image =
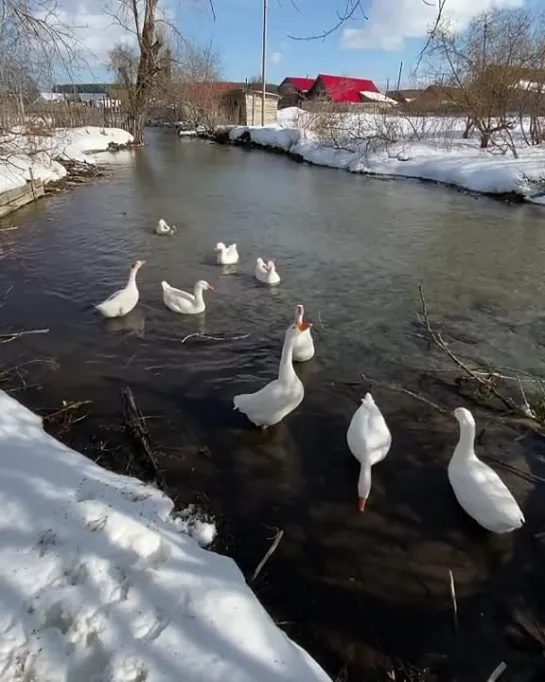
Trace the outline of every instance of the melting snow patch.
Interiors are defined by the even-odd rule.
[[[275,625],[246,584],[245,579],[232,560],[201,548],[197,542],[208,544],[215,538],[215,525],[191,506],[173,519],[173,503],[162,492],[135,479],[110,473],[43,432],[41,419],[0,390],[0,643],[0,681],[7,682],[281,682],[332,682],[325,672]]]

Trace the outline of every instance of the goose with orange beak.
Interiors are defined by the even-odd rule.
[[[172,311],[181,314],[198,314],[204,312],[206,307],[203,295],[204,290],[213,290],[213,286],[203,280],[198,280],[194,286],[194,294],[173,287],[165,281],[161,282],[163,293],[163,301],[166,307]]]
[[[305,362],[311,359],[315,354],[315,350],[310,327],[299,335],[296,341],[293,353],[293,360],[297,362]],[[298,324],[303,322],[304,314],[304,306],[300,304],[296,306],[295,321]]]
[[[136,276],[140,268],[145,264],[146,260],[137,260],[131,267],[127,283],[125,287],[115,292],[111,296],[101,303],[95,306],[98,311],[106,318],[112,318],[123,317],[132,311],[136,306],[139,300],[139,291],[136,284]]]
[[[285,334],[278,374],[277,378],[255,393],[238,395],[233,398],[234,408],[244,413],[252,423],[264,429],[280,422],[300,405],[304,397],[304,386],[294,370],[293,365],[293,352],[298,338],[311,327],[313,323],[301,321],[295,322],[289,326]]]
[[[389,452],[392,438],[386,422],[371,393],[367,393],[361,401],[361,405],[354,413],[347,432],[347,442],[351,452],[361,465],[358,486],[359,510],[364,512],[371,487],[371,469],[373,465],[383,460]]]

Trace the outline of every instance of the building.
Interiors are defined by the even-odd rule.
[[[365,103],[365,99],[368,94],[380,93],[377,87],[372,80],[320,74],[306,95],[306,99],[315,101],[330,102],[341,105],[353,105]]]
[[[64,101],[83,104],[90,106],[111,107],[117,104],[110,102],[111,98],[108,93],[116,86],[105,84],[92,83],[94,84],[59,84],[54,86],[52,94],[60,95]]]
[[[421,95],[423,91],[422,89],[403,89],[401,90],[390,90],[386,92],[386,96],[393,99],[399,104],[405,105],[408,104]]]
[[[238,125],[261,125],[262,121],[262,92],[255,90],[245,88],[241,88],[236,90],[232,90],[224,94],[222,101],[222,107],[223,115],[226,119],[226,123]],[[277,122],[277,117],[278,103],[280,99],[280,95],[270,92],[266,92],[265,101],[265,116],[264,121],[265,125],[274,124]]]
[[[309,90],[311,89],[316,79],[296,77],[286,77],[280,84],[278,87],[278,93],[280,94],[281,98],[278,105],[279,109],[295,106],[300,107],[303,103]]]

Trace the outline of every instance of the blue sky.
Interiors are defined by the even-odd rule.
[[[425,41],[428,27],[432,24],[436,13],[435,0],[362,0],[367,20],[359,13],[338,31],[323,40],[292,40],[288,35],[307,36],[318,35],[336,23],[336,9],[344,7],[346,0],[269,0],[268,82],[280,82],[286,75],[315,77],[319,72],[370,78],[383,88],[389,78],[391,88],[395,85],[401,60],[404,64],[402,83],[408,85],[416,59]],[[209,8],[209,0],[160,0],[181,33],[198,44],[212,43],[220,55],[225,80],[243,80],[259,74],[261,69],[261,36],[263,0],[214,0],[216,16],[215,22]],[[107,52],[122,36],[122,32],[101,9],[101,2],[113,3],[117,0],[64,0],[64,19],[79,27],[80,38],[96,56],[90,68],[80,73],[80,80],[107,80],[111,78],[104,68]],[[473,17],[493,6],[518,8],[531,4],[545,8],[545,0],[446,0],[446,13],[460,26],[466,25]]]

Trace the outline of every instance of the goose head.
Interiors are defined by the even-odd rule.
[[[206,281],[204,280],[200,280],[196,282],[195,287],[195,291],[214,290],[214,287]]]
[[[271,272],[275,272],[276,271],[276,267],[274,261],[272,260],[268,260],[266,264],[266,268]]]
[[[224,243],[220,242],[218,242],[215,247],[215,252],[222,252],[226,250],[226,246]]]
[[[131,272],[132,272],[136,273],[146,262],[146,260],[138,260],[134,262],[134,263],[131,267]]]
[[[256,265],[260,267],[265,267],[265,265],[264,260],[260,257],[259,256],[256,260]]]
[[[458,422],[461,428],[468,427],[475,427],[475,420],[471,412],[467,408],[459,407],[454,410],[454,415]]]
[[[295,313],[295,323],[299,323],[303,321],[304,315],[304,309],[303,305],[299,304],[296,306]]]

